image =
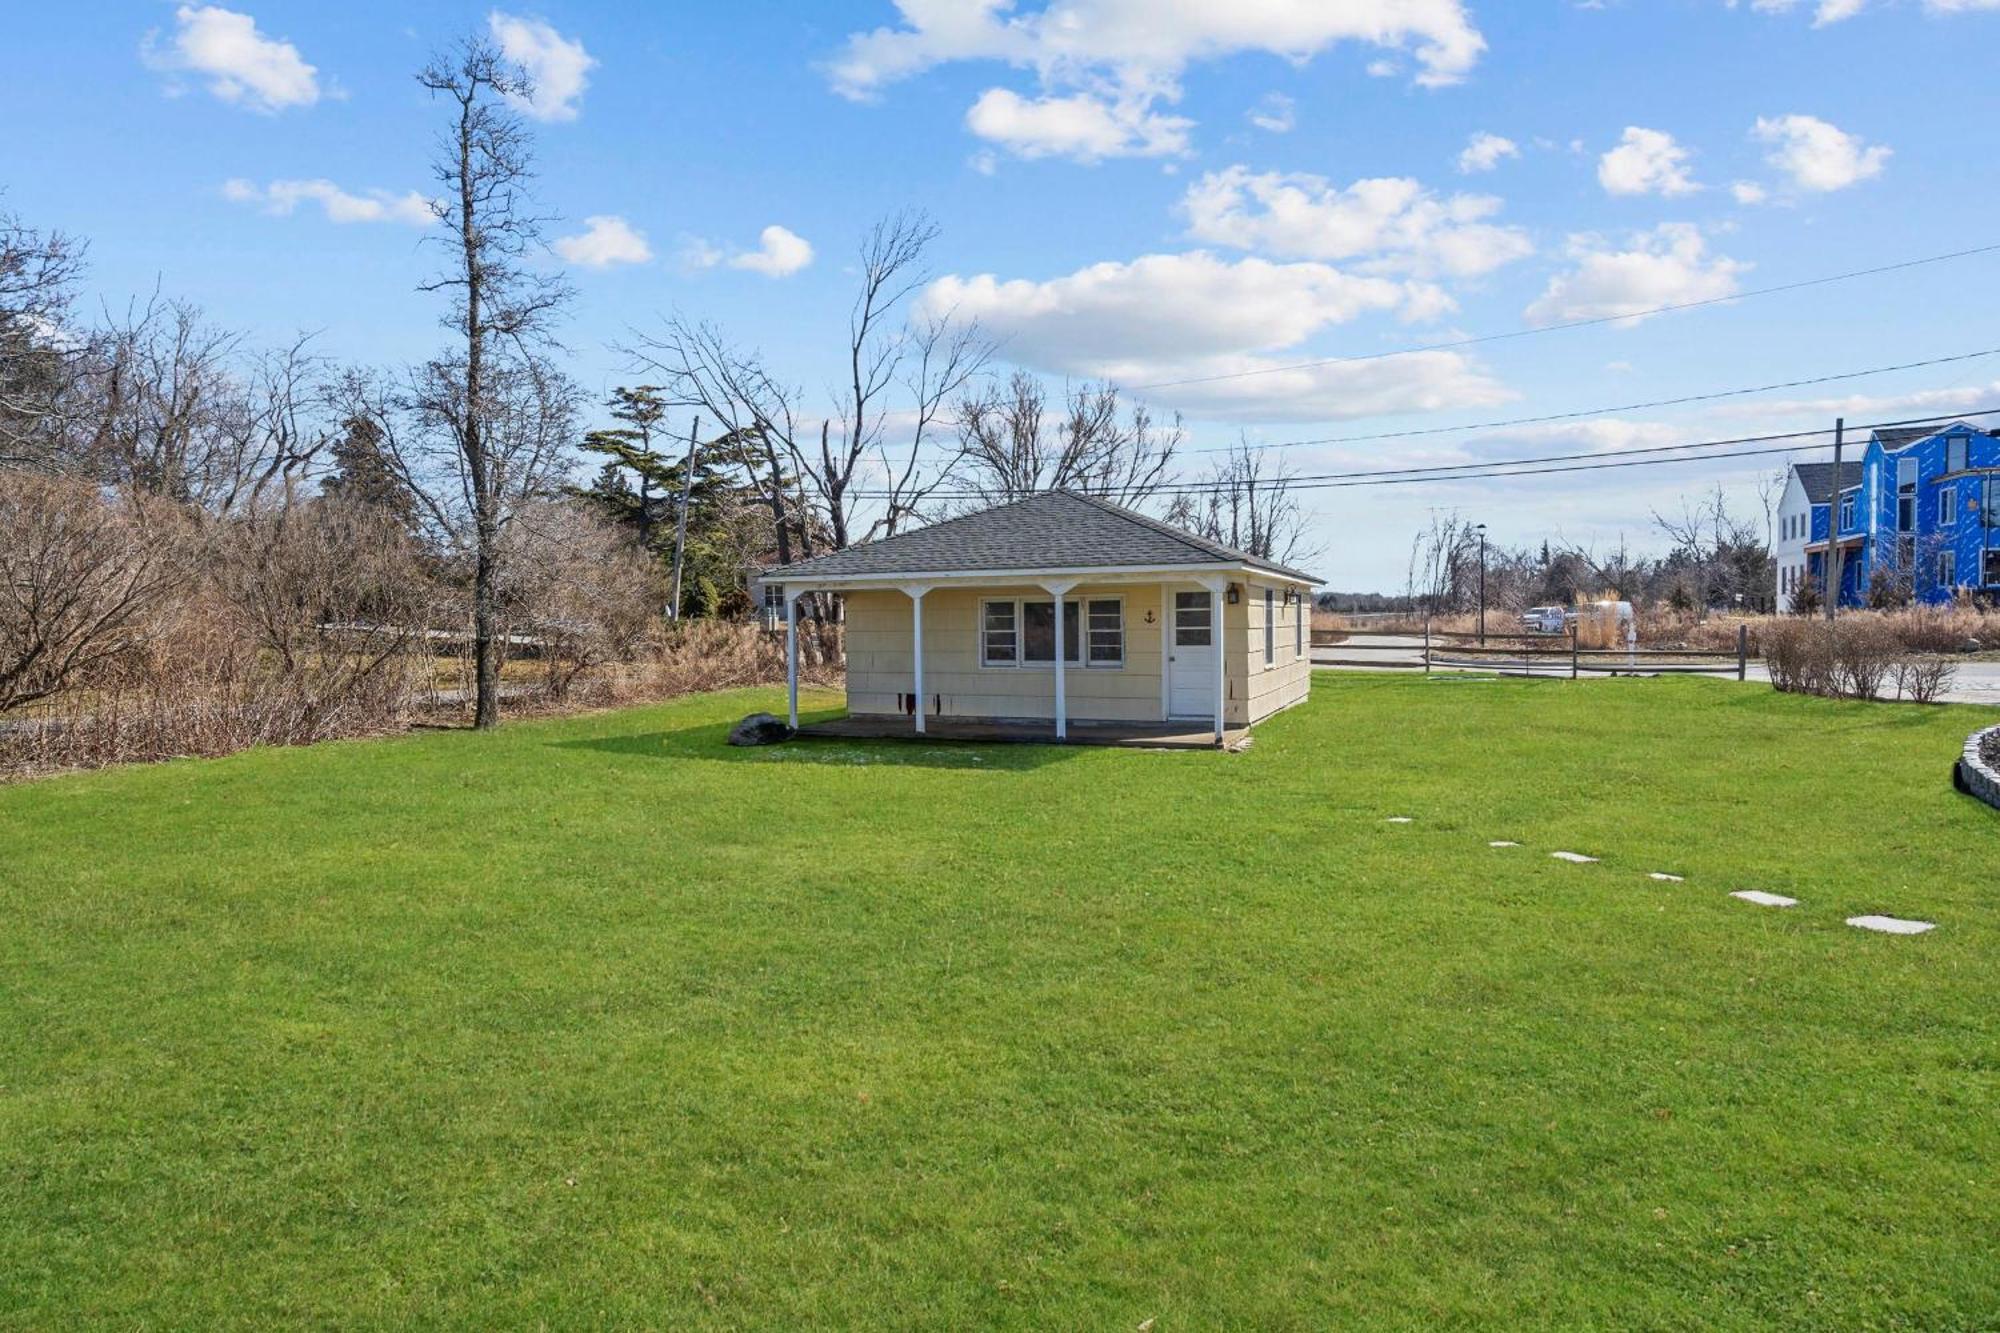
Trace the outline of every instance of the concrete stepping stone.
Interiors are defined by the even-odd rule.
[[[1507,840],[1492,840],[1487,845],[1491,848],[1512,848],[1519,847],[1521,844],[1515,841]]]
[[[1862,929],[1898,935],[1912,935],[1924,933],[1935,928],[1935,923],[1877,915],[1862,915],[1846,918],[1846,924]]]
[[[1589,864],[1598,863],[1600,858],[1569,851],[1557,851],[1550,854],[1552,858],[1575,864]]]
[[[1670,883],[1682,883],[1686,881],[1684,876],[1663,872],[1649,872],[1649,878],[1654,881]]]
[[[1740,890],[1730,893],[1732,897],[1756,904],[1771,907],[1789,908],[1797,905],[1798,900],[1793,898],[1758,890]]]

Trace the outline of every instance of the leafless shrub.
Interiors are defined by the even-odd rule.
[[[585,674],[633,657],[660,616],[664,595],[657,564],[622,531],[595,514],[571,502],[550,502],[525,509],[506,535],[503,596],[514,633],[535,642],[544,670],[542,688],[550,700],[562,700]]]
[[[1766,664],[1774,687],[1780,691],[1823,695],[1835,693],[1836,673],[1830,636],[1823,622],[1786,617],[1770,624],[1761,636]]]
[[[145,639],[147,614],[166,597],[174,579],[159,532],[149,531],[146,506],[115,504],[83,484],[17,472],[0,471],[0,713],[58,693],[133,651]]]
[[[1876,620],[1855,620],[1838,624],[1833,631],[1833,654],[1835,666],[1835,687],[1838,692],[1857,699],[1872,699],[1878,696],[1884,683],[1892,677],[1902,646],[1893,630]]]
[[[1913,703],[1928,704],[1937,702],[1949,688],[1956,676],[1957,664],[1950,658],[1938,655],[1919,655],[1899,660],[1896,667],[1897,691],[1899,697],[1906,695]]]

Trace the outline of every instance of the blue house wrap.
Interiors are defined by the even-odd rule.
[[[1835,479],[1830,465],[1794,465],[1813,502],[1806,554],[1811,577],[1824,588],[1829,529],[1838,514],[1842,605],[1864,605],[1878,585],[1893,597],[1935,604],[1951,601],[1963,589],[1984,600],[2000,600],[2000,438],[1960,421],[1943,427],[1885,428],[1873,432],[1857,470],[1848,464]]]

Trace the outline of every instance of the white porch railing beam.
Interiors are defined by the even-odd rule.
[[[1054,633],[1054,713],[1055,735],[1058,740],[1066,740],[1068,719],[1066,695],[1066,674],[1065,670],[1066,638],[1065,595],[1077,586],[1077,581],[1045,581],[1041,585],[1053,597]],[[1083,629],[1079,607],[1079,639],[1081,644]]]

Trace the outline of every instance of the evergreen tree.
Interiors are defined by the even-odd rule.
[[[320,481],[322,496],[378,509],[392,516],[403,529],[414,533],[418,526],[417,502],[410,490],[383,455],[381,429],[371,417],[356,416],[346,420],[342,434],[331,444],[332,472]]]

